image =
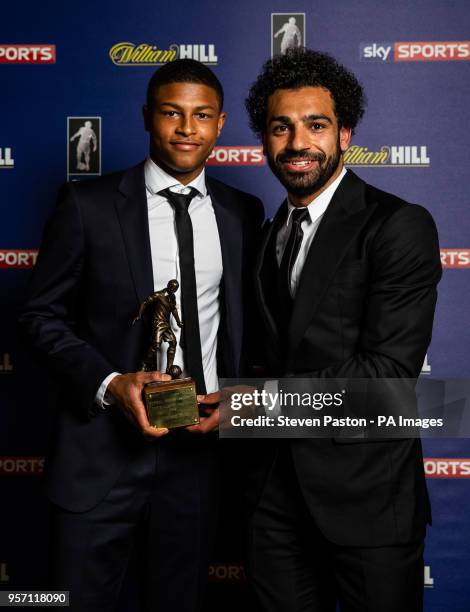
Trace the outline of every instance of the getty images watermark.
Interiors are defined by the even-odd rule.
[[[289,378],[276,380],[224,380],[222,386],[220,408],[220,437],[275,437],[318,438],[325,437],[349,441],[367,438],[373,440],[410,437],[470,437],[470,380],[400,379],[308,379]]]

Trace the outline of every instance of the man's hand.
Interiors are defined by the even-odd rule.
[[[201,416],[199,424],[186,427],[187,430],[196,433],[208,433],[211,431],[218,429],[219,421],[219,410],[217,407],[221,399],[221,392],[215,392],[205,395],[198,395],[197,399],[199,406],[200,412],[206,416]]]
[[[142,398],[142,391],[144,384],[151,382],[168,380],[172,379],[169,375],[155,371],[153,372],[138,372],[119,375],[112,379],[108,386],[107,390],[114,398],[122,411],[132,424],[138,428],[147,439],[155,439],[167,434],[169,430],[165,428],[158,429],[150,425]]]
[[[222,426],[226,425],[232,415],[231,402],[233,394],[250,394],[256,391],[254,387],[243,385],[226,387],[216,392],[205,395],[198,395],[197,399],[200,411],[205,416],[201,416],[199,425],[188,426],[186,430],[196,433],[206,433],[218,429],[222,416]],[[246,406],[241,410],[236,413],[246,417],[251,417],[255,416],[256,410],[254,406]]]

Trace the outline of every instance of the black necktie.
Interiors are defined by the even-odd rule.
[[[292,305],[291,290],[290,292],[292,271],[299,252],[303,236],[303,231],[301,227],[301,222],[310,217],[308,211],[305,207],[292,210],[291,217],[292,225],[290,234],[280,264],[278,280],[279,317],[280,331],[285,332],[290,320]]]
[[[182,344],[186,369],[195,382],[198,394],[206,394],[206,389],[202,361],[201,344],[199,326],[194,255],[193,232],[191,220],[188,210],[191,200],[199,193],[192,187],[187,195],[175,193],[168,188],[160,192],[169,202],[175,211],[175,220],[179,254],[181,277],[181,298],[183,327],[182,332]]]

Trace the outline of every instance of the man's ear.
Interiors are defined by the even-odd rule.
[[[223,126],[226,120],[226,114],[225,112],[221,112],[219,115],[218,119],[217,132],[217,137],[219,137],[221,133]]]
[[[341,151],[344,153],[349,147],[352,135],[352,129],[350,128],[342,127],[341,126],[339,135],[340,145]]]

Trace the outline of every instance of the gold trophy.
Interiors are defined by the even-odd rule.
[[[140,306],[139,312],[133,322],[140,320],[146,308],[151,305],[153,310],[152,315],[152,322],[151,343],[146,355],[141,364],[141,371],[155,371],[157,367],[157,355],[163,342],[168,343],[166,372],[173,378],[169,381],[158,381],[145,384],[143,391],[143,398],[150,424],[155,427],[172,429],[200,423],[196,392],[195,381],[190,378],[180,378],[182,371],[181,367],[173,363],[177,345],[177,339],[171,327],[170,321],[172,314],[179,328],[183,327],[176,305],[175,294],[179,287],[178,281],[174,279],[168,282],[167,287],[150,295]]]

